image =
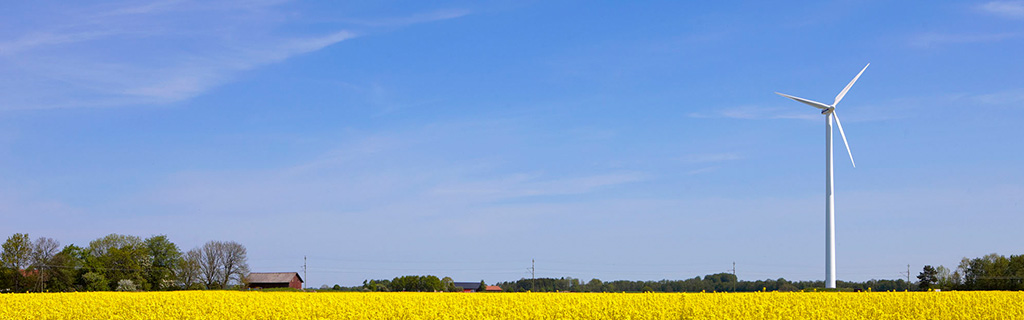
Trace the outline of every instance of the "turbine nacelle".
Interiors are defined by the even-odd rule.
[[[821,111],[822,116],[823,115],[827,115],[834,112],[835,108],[834,106],[830,106],[830,107]]]

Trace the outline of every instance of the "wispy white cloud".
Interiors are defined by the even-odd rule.
[[[474,137],[485,136],[488,142],[499,141],[504,131],[488,120],[477,120],[474,128],[468,128],[460,122],[437,124],[404,132],[392,132],[376,134],[356,134],[316,156],[266,169],[238,170],[231,169],[178,172],[168,176],[166,181],[137,197],[131,205],[156,205],[174,212],[216,212],[223,217],[268,217],[287,212],[305,215],[360,216],[362,220],[374,220],[369,216],[412,217],[430,217],[471,212],[506,201],[522,202],[542,202],[573,197],[586,197],[650,179],[647,173],[626,169],[603,169],[572,173],[533,171],[526,172],[510,168],[500,160],[494,162],[464,153],[454,159],[438,159],[435,153],[441,145],[458,144],[459,136],[468,131],[475,131]],[[467,149],[464,144],[456,149]],[[479,127],[489,131],[480,132]]]
[[[681,157],[681,161],[688,163],[716,163],[721,162],[739,160],[743,158],[737,153],[701,153],[699,154],[692,154]]]
[[[970,98],[978,102],[991,105],[1014,106],[1020,106],[1024,105],[1024,89],[1014,89],[1016,90],[1011,90],[975,95]]]
[[[1013,18],[1017,19],[1024,18],[1024,1],[992,1],[978,5],[977,8],[983,12],[994,15],[1009,18]]]
[[[131,15],[150,14],[171,9],[186,2],[185,1],[179,0],[166,0],[164,1],[156,1],[135,5],[129,5],[115,8],[108,11],[98,13],[97,16],[102,17],[108,17],[124,15]]]
[[[421,23],[431,22],[459,18],[471,14],[471,10],[461,9],[444,9],[402,17],[394,17],[370,19],[345,19],[341,21],[353,24],[374,27],[397,27]]]
[[[496,179],[473,181],[458,181],[437,186],[431,192],[439,195],[458,196],[472,196],[478,200],[491,201],[524,197],[570,195],[583,194],[595,191],[601,188],[642,181],[647,178],[642,174],[631,172],[617,173],[596,174],[577,177],[559,178],[552,179],[542,175],[516,174],[510,175]]]
[[[695,169],[691,169],[685,172],[686,175],[695,175],[709,173],[717,171],[723,167],[724,163],[743,159],[743,157],[737,153],[727,152],[725,153],[698,153],[685,155],[678,158],[679,161],[692,167],[698,167]]]
[[[301,16],[279,8],[284,2],[275,0],[200,2],[185,0],[167,0],[145,3],[122,3],[93,6],[68,3],[60,12],[75,12],[59,23],[49,23],[44,16],[30,17],[26,20],[37,21],[0,34],[0,70],[11,76],[0,87],[0,109],[29,109],[114,106],[138,104],[161,104],[189,99],[235,79],[243,72],[320,50],[358,36],[363,33],[338,27],[315,32],[294,33],[289,26],[302,22]],[[463,10],[445,10],[379,21],[380,25],[401,26],[462,16],[470,13]]]
[[[976,106],[979,104],[1011,108],[1020,107],[1024,106],[1024,88],[1016,88],[996,91],[982,92],[960,92],[946,93],[929,96],[913,96],[893,99],[885,103],[873,108],[890,112],[895,112],[901,110],[905,110],[911,113],[918,113],[922,110],[930,110],[938,107],[943,108],[961,108],[967,106]]]
[[[686,175],[695,175],[717,171],[720,167],[716,166],[711,166],[709,167],[705,167],[688,171],[687,170]]]
[[[941,45],[954,44],[983,43],[996,42],[1017,37],[1017,34],[1004,32],[1002,33],[966,34],[930,33],[920,34],[912,37],[909,41],[910,45],[918,47],[931,47]]]
[[[940,32],[930,32],[913,35],[908,39],[908,45],[916,47],[921,47],[925,48],[946,45],[988,43],[992,43],[1020,37],[1021,33],[1009,31],[1001,32],[956,33]],[[1024,1],[991,1],[985,3],[979,4],[974,7],[976,10],[986,14],[1005,18],[1018,19],[1024,18]]]
[[[0,56],[7,55],[12,55],[35,48],[87,41],[108,36],[113,34],[112,32],[94,31],[87,31],[89,32],[57,33],[46,32],[26,34],[14,40],[5,42],[0,42]]]
[[[175,66],[158,71],[164,76],[149,81],[145,81],[133,86],[126,87],[122,92],[127,95],[150,98],[156,101],[175,101],[193,97],[212,87],[220,84],[228,79],[232,74],[288,59],[289,57],[319,50],[336,43],[356,37],[354,33],[347,31],[340,31],[335,33],[313,38],[292,39],[279,45],[261,48],[253,48],[243,49],[216,59],[193,59]]]

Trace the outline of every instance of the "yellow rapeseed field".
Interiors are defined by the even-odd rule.
[[[323,293],[212,291],[125,293],[112,292],[9,294],[0,295],[0,319],[1024,319],[1024,292],[932,292],[784,293],[773,292],[755,293]]]

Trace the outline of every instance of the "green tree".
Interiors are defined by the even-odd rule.
[[[64,292],[71,291],[81,291],[85,290],[84,283],[81,279],[81,275],[86,272],[85,258],[87,254],[85,249],[74,245],[67,245],[51,259],[51,265],[55,267],[48,271],[49,278],[46,284],[47,290],[52,291]]]
[[[1011,255],[1009,259],[1008,273],[1008,277],[1016,281],[1016,285],[1009,290],[1024,290],[1024,255]]]
[[[174,273],[182,259],[182,254],[178,247],[164,235],[157,235],[149,238],[144,241],[144,245],[149,256],[148,259],[151,263],[149,267],[145,272],[145,277],[147,281],[151,286],[151,290],[166,290],[171,288],[175,284]]]
[[[8,269],[4,273],[10,276],[11,290],[15,292],[23,292],[27,290],[27,280],[23,271],[27,271],[31,263],[33,248],[31,241],[28,234],[16,233],[7,239],[2,245],[2,252],[0,252],[0,265],[4,269]]]
[[[363,290],[366,291],[379,292],[383,292],[392,291],[391,288],[392,285],[390,280],[382,279],[380,280],[364,280],[363,285]],[[394,291],[400,291],[399,289]]]
[[[437,277],[432,275],[421,276],[415,275],[409,275],[405,276],[397,277],[390,281],[390,287],[392,291],[413,291],[420,292],[443,291],[444,287],[441,280]],[[364,288],[368,285],[364,282]]]
[[[89,245],[90,260],[88,261],[94,272],[102,273],[107,282],[107,288],[116,288],[119,280],[129,279],[142,290],[148,290],[151,284],[147,282],[144,274],[152,264],[152,260],[142,239],[136,236],[111,234],[92,241]]]
[[[422,276],[420,282],[421,283],[420,287],[420,291],[429,292],[434,292],[443,291],[444,287],[441,281],[437,276],[431,275]]]
[[[968,290],[972,290],[976,283],[977,278],[972,270],[972,260],[965,257],[963,257],[957,268],[956,272],[961,275],[961,281],[960,285],[957,289]]]
[[[480,284],[477,289],[477,292],[486,292],[486,288],[487,286],[483,279],[480,283]]]
[[[107,279],[101,273],[93,272],[87,272],[81,276],[85,283],[84,287],[86,291],[109,291],[109,285]]]
[[[935,267],[937,280],[935,284],[934,283],[934,288],[940,289],[947,290],[953,289],[960,285],[960,274],[956,272],[951,272],[950,269],[940,265],[941,266]]]
[[[452,278],[447,276],[442,279],[441,280],[441,284],[443,288],[443,291],[448,292],[454,292],[458,291],[457,287],[456,287]]]
[[[935,284],[938,282],[938,272],[935,268],[930,265],[925,265],[922,272],[916,277],[919,279],[919,287],[923,290],[927,290],[931,288]]]

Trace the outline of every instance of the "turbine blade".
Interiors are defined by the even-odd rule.
[[[849,83],[836,97],[832,106],[834,106],[838,104],[857,80],[870,64],[869,62]]]
[[[820,109],[828,109],[830,106],[822,103],[811,100],[806,99],[788,95],[777,92],[774,93],[791,99]]]
[[[836,112],[834,110],[832,113],[835,118],[838,127],[849,155],[850,157],[851,163],[855,169],[856,166],[850,148],[844,133],[842,125]]]

